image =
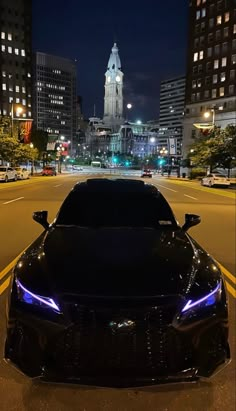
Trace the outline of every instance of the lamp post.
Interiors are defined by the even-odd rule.
[[[31,176],[33,176],[34,172],[34,158],[32,154],[32,159],[31,172]],[[30,148],[33,149],[34,148],[34,144],[32,143],[30,143]]]
[[[168,152],[168,150],[164,147],[163,146],[161,150],[160,148],[160,153],[162,157],[165,156],[167,156]],[[169,165],[169,158],[167,159],[168,163],[167,161],[168,171],[168,175],[170,174]],[[162,170],[162,174],[163,176],[163,172]]]
[[[210,111],[207,111],[204,113],[204,116],[207,120],[210,116],[210,112],[211,110],[212,114],[212,125],[214,129],[215,125],[215,108],[211,108],[210,110]]]
[[[128,103],[126,107],[127,107],[128,110],[126,114],[127,114],[126,116],[126,120],[128,123],[128,111],[132,109],[132,104],[130,103]]]

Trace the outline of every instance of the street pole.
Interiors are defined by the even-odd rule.
[[[212,117],[213,129],[215,126],[215,110],[213,107],[212,112]]]
[[[11,103],[11,137],[13,137],[13,118],[14,114],[13,103]]]

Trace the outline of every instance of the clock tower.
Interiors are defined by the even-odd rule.
[[[104,108],[104,123],[108,124],[112,127],[114,131],[117,131],[119,127],[124,121],[123,116],[123,73],[121,70],[121,64],[118,52],[118,48],[116,43],[114,43],[110,56],[108,63],[107,70],[105,74],[105,85]]]

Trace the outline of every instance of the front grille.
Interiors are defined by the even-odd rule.
[[[120,375],[124,373],[134,374],[139,373],[147,373],[163,375],[172,372],[177,372],[187,366],[187,362],[191,355],[186,348],[171,324],[176,313],[177,307],[176,303],[150,307],[116,308],[109,306],[77,304],[71,304],[67,307],[71,318],[73,321],[69,327],[51,343],[51,347],[46,351],[53,352],[51,359],[55,366],[65,373],[71,375],[81,374],[90,375],[96,374],[103,375],[115,373]]]

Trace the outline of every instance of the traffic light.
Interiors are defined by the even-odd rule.
[[[163,166],[165,163],[166,162],[165,159],[162,158],[158,160],[158,164],[161,166]]]
[[[113,162],[116,163],[118,162],[118,158],[117,157],[113,157]]]
[[[125,161],[125,166],[127,166],[127,168],[130,164],[128,160]]]

